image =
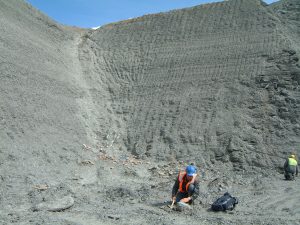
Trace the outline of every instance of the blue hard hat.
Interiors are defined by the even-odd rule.
[[[190,165],[186,167],[186,172],[188,176],[193,176],[196,172],[196,168],[194,166]]]

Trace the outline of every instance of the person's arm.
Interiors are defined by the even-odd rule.
[[[284,169],[285,171],[288,166],[288,159],[287,159],[284,164]]]
[[[173,186],[172,193],[172,198],[175,197],[178,191],[179,187],[179,183],[178,178],[177,178]]]

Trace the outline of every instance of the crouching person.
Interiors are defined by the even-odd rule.
[[[190,165],[186,167],[185,171],[179,172],[177,179],[175,181],[172,191],[172,199],[173,203],[177,203],[180,202],[190,204],[192,204],[194,200],[198,197],[199,193],[199,183],[197,177],[197,173],[196,168],[192,165]]]
[[[297,162],[295,154],[291,154],[293,155],[290,155],[288,159],[285,161],[284,165],[285,179],[288,180],[293,180],[295,179],[295,175],[298,176],[298,162]]]

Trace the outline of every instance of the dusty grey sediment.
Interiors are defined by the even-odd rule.
[[[257,0],[232,0],[142,17],[107,25],[94,31],[67,27],[58,24],[21,0],[1,1],[0,6],[0,156],[0,223],[7,224],[184,224],[188,223],[195,224],[201,220],[202,224],[265,224],[271,216],[276,224],[299,224],[299,194],[295,187],[300,181],[284,182],[280,173],[284,159],[292,150],[299,154],[300,111],[299,86],[300,79],[299,56],[299,2],[295,0],[283,0],[269,6]],[[163,202],[170,199],[170,188],[178,170],[191,161],[196,163],[201,174],[201,196],[191,216],[169,211]],[[212,200],[227,190],[240,197],[241,201],[234,214],[214,214],[206,211]],[[72,206],[55,214],[47,211],[55,199],[65,200],[69,197],[75,200]],[[42,206],[43,210],[35,210],[38,205]],[[63,200],[57,208],[63,207]]]

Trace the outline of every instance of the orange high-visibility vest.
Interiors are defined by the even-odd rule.
[[[187,183],[185,187],[185,191],[183,188],[184,178],[186,176],[186,172],[180,172],[178,176],[179,186],[179,191],[185,193],[183,192],[187,192],[190,184],[193,184],[195,181],[197,174],[194,174],[192,180]]]

